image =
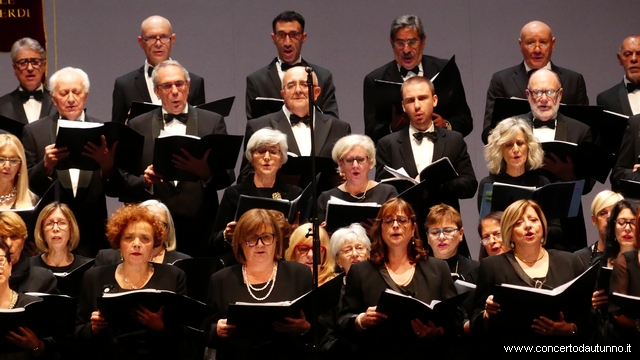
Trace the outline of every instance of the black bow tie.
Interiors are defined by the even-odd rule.
[[[627,83],[626,86],[627,92],[630,93],[634,92],[636,90],[640,90],[640,82],[639,84]]]
[[[149,66],[148,65],[147,74],[149,75],[147,76],[151,78],[154,68],[155,67]]]
[[[23,103],[27,102],[31,97],[40,102],[43,100],[43,91],[41,90],[36,90],[31,92],[27,91],[19,91],[20,99],[21,99]]]
[[[281,62],[281,68],[283,72],[285,72],[291,68],[298,66],[308,66],[308,65],[305,60],[300,60],[302,61],[293,64],[289,64],[284,62]]]
[[[533,123],[533,127],[536,129],[544,127],[546,127],[553,130],[554,129],[556,128],[556,121],[555,119],[546,121],[542,121],[537,119],[534,119]]]
[[[417,66],[411,69],[407,69],[401,66],[400,68],[400,72],[402,77],[406,77],[407,76],[409,72],[413,72],[416,75],[420,74],[419,73],[419,66]]]
[[[299,123],[302,122],[306,125],[309,126],[310,122],[310,116],[300,117],[294,114],[291,114],[290,117],[291,126],[294,126]]]
[[[183,123],[184,125],[185,123],[186,125],[188,113],[183,113],[175,115],[173,114],[168,113],[164,115],[164,119],[165,123],[169,124],[171,121],[176,120],[177,120]]]
[[[435,132],[417,132],[413,134],[413,137],[418,141],[422,141],[425,137],[432,142],[436,143],[437,139]]]

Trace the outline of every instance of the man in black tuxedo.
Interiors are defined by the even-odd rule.
[[[592,136],[590,128],[586,125],[574,119],[561,115],[558,111],[564,93],[559,76],[549,69],[538,69],[531,75],[525,92],[531,108],[531,112],[522,116],[532,124],[534,134],[540,142],[544,142],[557,140],[579,144],[585,142],[592,142]],[[545,156],[542,172],[551,182],[580,180],[585,179],[583,194],[589,193],[595,183],[578,169],[574,169],[571,159],[561,159],[552,153]],[[576,217],[560,219],[561,226],[563,230],[563,243],[557,244],[547,242],[546,247],[559,249],[573,252],[587,246],[586,230],[582,210],[582,203]]]
[[[48,90],[43,85],[43,78],[46,71],[46,52],[36,40],[29,38],[22,38],[14,43],[11,50],[11,56],[13,63],[14,73],[19,82],[19,87],[13,91],[0,97],[0,115],[20,122],[26,125],[48,115],[54,114],[56,110],[51,101]]]
[[[621,147],[618,156],[616,164],[611,173],[610,180],[612,186],[612,190],[619,191],[620,180],[626,179],[627,180],[640,181],[640,173],[638,170],[640,166],[638,159],[640,159],[640,114],[631,116],[628,120],[628,126],[623,136]]]
[[[497,98],[508,98],[512,97],[525,98],[529,75],[534,70],[545,68],[556,73],[560,80],[563,91],[562,99],[565,104],[589,105],[589,102],[584,79],[582,75],[574,71],[559,67],[551,62],[551,56],[554,49],[555,39],[548,25],[539,21],[532,21],[523,27],[518,41],[524,60],[521,64],[494,73],[488,88],[482,136],[482,140],[486,145],[488,136],[492,129],[491,122],[495,100]]]
[[[439,100],[435,92],[433,85],[429,79],[420,76],[416,76],[405,81],[401,88],[403,108],[410,122],[409,126],[386,136],[379,140],[376,147],[376,181],[393,176],[383,169],[385,165],[395,169],[404,168],[410,177],[416,178],[423,169],[434,161],[447,157],[460,177],[441,185],[438,191],[431,191],[420,208],[415,210],[419,216],[418,223],[423,224],[430,207],[440,203],[444,203],[451,206],[460,211],[459,200],[474,197],[478,184],[463,137],[460,133],[436,126],[433,117],[433,112]],[[461,250],[464,256],[469,255],[466,243],[464,243]],[[424,235],[424,230],[420,229],[421,234]]]
[[[374,143],[389,133],[398,131],[408,125],[408,120],[405,115],[399,115],[399,110],[388,104],[395,100],[381,101],[376,91],[376,80],[400,83],[415,75],[431,78],[440,72],[448,61],[423,54],[426,36],[420,18],[415,15],[404,15],[395,19],[391,25],[390,40],[395,59],[365,76],[363,88],[365,127],[365,134],[372,138]],[[453,81],[452,92],[440,97],[437,108],[433,114],[433,123],[438,127],[456,131],[465,136],[472,132],[473,122],[470,110],[467,104],[463,85],[459,73]],[[399,93],[396,100],[400,101]]]
[[[632,35],[624,39],[617,54],[618,61],[625,71],[625,76],[622,82],[597,95],[597,105],[603,106],[606,110],[630,116],[640,113],[640,36],[636,35]]]
[[[141,28],[141,34],[138,38],[138,43],[146,55],[146,60],[144,65],[137,69],[116,79],[113,92],[112,111],[112,121],[124,123],[128,120],[129,111],[133,102],[151,102],[159,105],[161,101],[155,94],[151,77],[154,66],[170,58],[171,49],[176,40],[176,34],[172,32],[171,24],[167,19],[159,16],[152,16],[143,21]],[[194,105],[200,105],[205,103],[204,79],[190,72],[191,79],[188,102]]]
[[[302,46],[306,39],[307,35],[304,31],[305,21],[301,15],[293,11],[284,11],[273,20],[271,37],[279,55],[266,66],[247,76],[246,81],[246,114],[248,120],[259,116],[252,114],[250,101],[260,97],[275,98],[279,100],[284,72],[291,67],[298,64],[312,67],[317,76],[322,92],[315,104],[323,113],[338,118],[338,106],[335,95],[335,89],[331,72],[317,65],[308,63],[301,57]]]
[[[101,144],[87,143],[86,149],[89,157],[93,158],[99,164],[101,169],[96,171],[88,171],[75,169],[63,170],[56,169],[57,162],[70,155],[66,148],[56,148],[55,144],[59,119],[100,123],[100,120],[87,116],[84,109],[89,90],[89,80],[87,74],[79,69],[67,67],[56,72],[50,77],[51,99],[58,112],[42,118],[24,127],[22,142],[25,148],[29,177],[30,189],[39,196],[43,196],[46,191],[56,180],[56,200],[68,204],[76,217],[82,237],[76,252],[83,256],[94,257],[100,249],[110,247],[105,237],[105,222],[107,218],[107,212],[104,185],[114,172],[113,161],[114,147],[108,148],[104,139]]]
[[[278,130],[287,135],[288,151],[299,156],[310,156],[311,150],[309,104],[307,82],[307,74],[304,66],[294,66],[285,72],[280,96],[284,99],[284,105],[280,111],[247,121],[244,142],[245,147],[251,136],[259,129],[269,127]],[[314,125],[316,148],[315,155],[319,157],[331,158],[331,152],[336,141],[342,137],[351,134],[351,129],[349,124],[332,116],[316,111],[314,115],[315,120]],[[243,155],[239,183],[248,176],[252,176],[253,170],[252,166]],[[318,99],[323,90],[317,84],[317,78],[313,72],[314,92],[314,99]],[[308,184],[299,184],[303,188]]]
[[[150,199],[156,199],[168,206],[175,224],[178,251],[194,256],[202,249],[211,232],[218,207],[217,191],[230,185],[234,179],[233,169],[211,169],[207,162],[208,156],[221,156],[225,154],[210,154],[210,150],[200,159],[194,157],[183,149],[184,156],[175,155],[172,161],[175,167],[195,174],[201,180],[193,181],[164,181],[161,174],[155,172],[153,162],[154,142],[162,130],[172,135],[191,135],[201,137],[210,134],[227,134],[226,125],[222,116],[212,112],[195,108],[187,103],[190,82],[189,73],[176,60],[168,60],[156,65],[152,76],[156,94],[162,103],[162,108],[141,115],[129,121],[130,127],[145,136],[142,163],[148,165],[142,176],[135,176],[121,171],[110,182],[109,195],[118,196],[122,202],[138,202]]]

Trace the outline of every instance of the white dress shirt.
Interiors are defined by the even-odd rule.
[[[413,135],[416,133],[421,132],[411,125],[410,124],[409,131],[409,135],[414,159],[418,173],[416,180],[421,181],[419,177],[419,173],[427,166],[431,164],[433,160],[434,147],[434,143],[428,139],[424,138],[419,142]],[[435,132],[435,127],[433,122],[426,132]]]
[[[156,96],[152,79],[152,77],[148,75],[148,70],[150,66],[150,64],[145,60],[144,70],[144,74],[151,101],[154,104],[161,105],[161,100]]]
[[[27,118],[29,123],[39,120],[42,106],[42,102],[37,100],[32,96],[29,100],[23,103],[23,107]],[[43,91],[43,86],[42,85],[35,91]],[[18,91],[24,91],[20,86]]]
[[[311,156],[311,133],[310,126],[305,124],[302,121],[295,125],[291,125],[290,117],[292,113],[283,105],[283,111],[290,125],[300,152],[300,156]],[[314,126],[315,124],[315,110],[314,112]]]
[[[76,196],[77,192],[80,173],[81,169],[71,168],[67,171],[69,171],[70,178],[74,199]],[[74,121],[79,121],[84,122],[85,120],[85,112],[83,111],[79,118]],[[59,127],[59,121],[56,130],[56,134],[57,134]],[[61,118],[58,119],[61,120]]]
[[[637,89],[632,92],[628,94],[629,103],[632,111],[633,115],[640,113],[640,90],[638,89]],[[625,75],[624,79],[624,83],[625,87],[629,84],[630,84],[630,81],[628,81]]]

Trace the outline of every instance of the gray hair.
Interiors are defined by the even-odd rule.
[[[408,28],[417,29],[420,40],[424,38],[425,34],[422,22],[417,15],[403,15],[398,17],[392,22],[390,30],[390,38],[394,40],[398,31],[404,28]]]
[[[58,77],[66,75],[75,75],[80,77],[84,90],[88,93],[90,88],[90,84],[88,74],[81,69],[70,67],[66,67],[57,71],[50,77],[49,81],[51,92],[55,93],[57,85]]]
[[[42,59],[42,60],[46,60],[46,52],[38,41],[28,37],[20,39],[13,43],[11,50],[11,57],[14,62],[17,60],[17,53],[21,50],[25,48],[32,50],[39,53]]]
[[[332,158],[338,165],[343,155],[350,151],[357,146],[362,147],[366,152],[370,162],[371,162],[372,166],[376,166],[376,151],[375,146],[372,140],[369,136],[358,134],[353,134],[342,137],[335,144],[332,150]]]
[[[158,73],[159,69],[170,66],[176,66],[180,68],[183,73],[185,80],[189,82],[190,80],[189,72],[178,62],[175,60],[168,59],[156,65],[154,68],[151,76],[154,87],[158,85],[157,80]]]
[[[338,254],[343,246],[348,243],[361,242],[371,252],[371,243],[366,231],[359,223],[354,223],[349,226],[341,228],[337,230],[332,234],[330,244],[330,249],[332,254],[334,258],[337,258]]]
[[[163,245],[166,251],[175,251],[177,244],[175,232],[175,225],[171,215],[170,211],[166,205],[159,201],[154,199],[150,199],[142,202],[138,205],[148,208],[156,207],[164,211],[167,219],[166,237],[163,243]]]
[[[262,128],[255,132],[248,141],[246,148],[245,155],[248,161],[252,162],[254,151],[262,147],[267,146],[279,145],[282,158],[282,164],[286,163],[288,158],[287,154],[288,148],[287,139],[287,135],[277,130],[270,128]]]
[[[520,130],[524,134],[528,147],[528,154],[525,166],[526,170],[535,170],[542,166],[544,158],[544,152],[540,143],[534,135],[530,124],[524,118],[518,117],[511,117],[501,121],[490,133],[488,139],[488,143],[484,149],[484,155],[490,173],[497,174],[504,170],[505,163],[502,151],[502,146],[514,138]]]

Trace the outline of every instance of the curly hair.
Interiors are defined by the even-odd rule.
[[[534,170],[542,167],[544,159],[544,152],[540,143],[534,135],[531,127],[525,119],[517,117],[510,117],[499,122],[497,126],[491,131],[488,138],[488,142],[484,149],[484,154],[488,169],[493,174],[500,174],[506,170],[506,164],[504,160],[502,149],[503,145],[512,140],[520,132],[522,132],[528,147],[528,154],[525,166],[526,170]]]
[[[129,225],[138,222],[145,222],[151,225],[153,229],[153,246],[154,248],[162,245],[165,235],[165,230],[164,226],[148,208],[135,204],[129,204],[121,207],[112,213],[106,225],[106,235],[110,244],[113,249],[120,249],[121,235]]]
[[[378,265],[388,261],[388,248],[383,238],[382,231],[382,221],[384,217],[394,215],[400,212],[404,213],[410,220],[413,227],[412,239],[408,242],[407,249],[408,256],[411,263],[415,263],[421,258],[427,259],[428,252],[423,248],[423,242],[420,238],[418,232],[418,227],[415,213],[410,204],[400,198],[393,198],[384,203],[380,209],[376,219],[370,230],[370,238],[372,239],[371,252],[371,260]]]

